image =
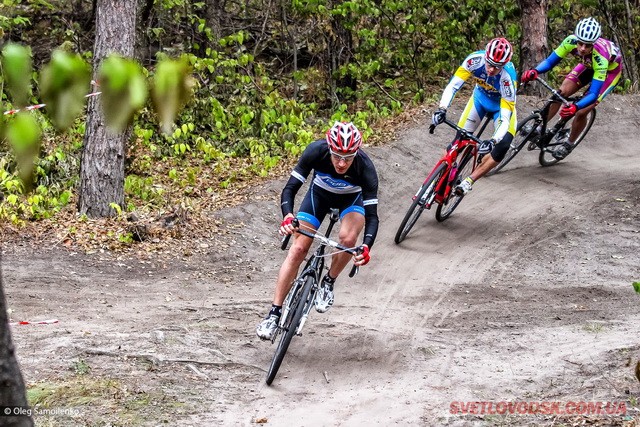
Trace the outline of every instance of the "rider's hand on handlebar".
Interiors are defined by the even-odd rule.
[[[354,263],[357,266],[362,266],[367,264],[370,260],[369,248],[367,244],[362,244],[358,249],[359,254],[358,255],[353,258],[355,258]]]
[[[433,113],[432,118],[432,122],[433,126],[436,126],[444,122],[446,118],[446,109],[440,107]]]
[[[292,234],[296,229],[297,228],[294,224],[295,216],[291,213],[286,215],[282,222],[279,230],[279,234],[283,236]]]
[[[521,81],[523,84],[536,79],[538,78],[538,71],[535,69],[531,69],[523,72],[521,77]]]
[[[574,103],[567,105],[563,105],[559,113],[560,117],[564,119],[568,119],[574,116],[576,113],[578,109],[575,103]]]
[[[490,153],[493,149],[494,148],[496,143],[495,139],[488,139],[488,140],[481,141],[483,142],[478,146],[478,154],[482,154],[481,155]]]

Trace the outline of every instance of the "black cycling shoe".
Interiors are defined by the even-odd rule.
[[[572,151],[573,147],[572,145],[567,142],[564,142],[563,144],[559,146],[556,150],[552,152],[552,155],[555,159],[560,160],[564,159]]]

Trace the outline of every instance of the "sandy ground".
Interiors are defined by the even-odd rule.
[[[273,387],[266,386],[264,378],[275,347],[255,337],[255,327],[270,305],[275,276],[284,257],[275,231],[279,222],[278,199],[283,180],[261,188],[253,203],[214,213],[228,232],[215,241],[193,241],[191,253],[152,254],[146,259],[108,253],[80,254],[55,246],[4,245],[3,269],[9,306],[13,320],[60,319],[58,324],[14,326],[13,334],[24,375],[31,387],[50,391],[49,407],[71,409],[71,414],[36,416],[37,425],[253,425],[260,422],[275,426],[464,425],[639,425],[640,384],[633,374],[639,355],[640,298],[630,284],[640,279],[640,186],[639,97],[611,96],[599,109],[599,118],[584,143],[564,161],[548,169],[538,166],[537,153],[523,152],[501,174],[479,181],[452,217],[444,223],[437,223],[432,212],[426,212],[403,244],[395,245],[392,239],[413,195],[452,134],[445,126],[428,136],[425,115],[393,142],[367,150],[375,161],[381,181],[380,208],[381,228],[369,263],[355,279],[339,278],[335,305],[327,314],[311,314],[303,335],[294,339]],[[452,409],[467,402],[561,402],[624,402],[626,413],[608,416],[452,414]],[[518,109],[521,118],[533,108],[532,99],[522,98]]]

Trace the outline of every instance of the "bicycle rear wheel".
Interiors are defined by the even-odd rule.
[[[553,157],[553,153],[562,142],[555,138],[550,143],[542,147],[539,157],[539,163],[543,166],[551,166],[564,159],[557,159]],[[589,131],[593,124],[596,116],[596,110],[592,109],[587,115],[587,122],[582,132],[579,134],[574,143],[572,152],[585,137]],[[563,129],[558,132],[559,135],[564,130],[569,131],[572,121],[567,123]]]
[[[433,172],[422,185],[415,196],[396,233],[394,241],[397,245],[402,242],[415,224],[425,208],[426,202],[431,199],[432,200],[438,183],[448,168],[446,163],[441,163]]]
[[[523,121],[518,124],[515,135],[505,156],[499,164],[486,174],[489,176],[496,174],[506,166],[522,149],[535,135],[536,129],[541,122],[541,120],[537,114],[532,114]]]
[[[292,300],[291,304],[289,317],[283,327],[284,331],[281,337],[277,347],[268,372],[266,380],[266,385],[271,385],[279,369],[290,344],[302,317],[306,303],[315,279],[313,276],[307,276],[303,287],[297,289],[297,293]]]
[[[435,216],[438,222],[443,222],[450,216],[461,202],[465,195],[459,195],[452,191],[447,199],[446,199],[436,208]],[[461,160],[455,177],[451,186],[454,188],[465,178],[470,175],[473,170],[474,157],[470,146],[465,151]]]

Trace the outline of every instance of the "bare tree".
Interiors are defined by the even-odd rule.
[[[619,13],[613,9],[617,4],[609,5],[606,1],[600,0],[600,9],[605,17],[608,25],[611,31],[611,37],[618,47],[625,53],[622,57],[624,65],[623,70],[623,76],[629,77],[637,85],[639,77],[636,60],[637,54],[633,44],[634,38],[633,21],[630,4],[628,0],[624,0],[626,20],[620,19]],[[624,39],[628,42],[625,46]]]
[[[15,350],[12,341],[8,318],[6,301],[3,288],[2,275],[0,269],[0,407],[3,407],[4,413],[0,415],[0,426],[27,427],[34,425],[32,418],[26,415],[17,416],[11,415],[5,417],[7,409],[13,411],[13,408],[26,408],[28,405],[25,386],[21,372],[15,356]],[[1,265],[1,252],[0,250],[0,267]]]
[[[521,49],[519,69],[520,72],[534,67],[546,57],[548,53],[548,22],[547,18],[548,0],[518,0],[521,11],[522,32]],[[541,87],[534,85],[529,85],[524,93],[531,94],[543,95],[544,93]]]
[[[116,212],[111,206],[112,202],[122,206],[124,202],[124,173],[125,145],[132,135],[131,126],[121,134],[113,134],[106,128],[103,113],[97,98],[93,97],[88,102],[86,127],[80,177],[80,188],[78,204],[78,212],[94,217],[103,217],[112,215]],[[133,57],[135,46],[135,27],[138,9],[138,0],[96,0],[96,32],[94,48],[94,76],[104,57],[110,54],[116,54],[126,57]]]
[[[206,0],[205,18],[206,24],[211,30],[213,38],[216,42],[223,36],[223,32],[222,28],[224,15],[224,2],[221,0]]]

